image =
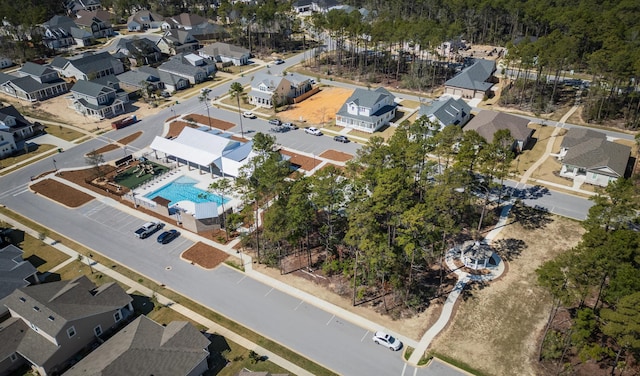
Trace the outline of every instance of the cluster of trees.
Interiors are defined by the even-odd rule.
[[[279,267],[283,256],[294,254],[310,260],[309,267],[321,255],[320,265],[326,272],[341,274],[353,284],[358,299],[369,298],[393,291],[401,304],[416,309],[423,309],[430,299],[437,295],[443,278],[441,265],[444,253],[458,236],[476,237],[475,229],[485,213],[490,191],[502,184],[495,184],[508,175],[514,155],[512,149],[514,141],[508,131],[500,131],[489,144],[474,131],[464,132],[458,126],[449,126],[438,132],[437,127],[423,117],[412,125],[404,122],[386,144],[382,138],[374,137],[358,153],[357,157],[344,168],[327,166],[310,177],[300,176],[291,180],[289,164],[273,151],[273,137],[257,134],[253,141],[259,157],[243,168],[235,184],[244,197],[246,214],[257,218],[259,207],[264,209],[262,231],[247,240],[258,253],[259,261]]]
[[[582,223],[586,231],[578,245],[543,265],[537,270],[539,282],[553,295],[554,302],[540,357],[561,367],[566,367],[567,357],[576,355],[580,361],[594,360],[611,366],[611,374],[631,363],[631,356],[640,359],[640,233],[632,228],[631,223],[636,219],[639,206],[637,182],[622,179],[609,184],[604,195],[594,196],[595,205],[591,209],[587,220]],[[560,310],[566,310],[570,315],[570,325],[556,326],[552,325],[555,317]]]

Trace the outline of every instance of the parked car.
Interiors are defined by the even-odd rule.
[[[270,119],[268,122],[269,124],[279,126],[281,125],[281,121],[278,119]]]
[[[334,136],[334,141],[335,141],[343,143],[349,143],[350,141],[346,136],[340,135]]]
[[[288,129],[291,130],[299,129],[298,128],[295,124],[288,122],[280,124],[282,125],[280,126]]]
[[[285,61],[282,59],[279,58],[275,60],[274,63],[274,64],[279,65],[284,63]]]
[[[256,118],[255,114],[253,114],[253,113],[249,111],[244,111],[242,115],[243,117],[252,119]]]
[[[322,132],[318,129],[314,127],[308,127],[310,128],[306,128],[305,131],[306,133],[317,136],[321,136],[322,134]]]
[[[166,244],[170,242],[179,236],[180,233],[177,230],[173,229],[172,230],[166,231],[159,235],[157,239],[157,242],[162,244]]]
[[[386,347],[393,351],[399,350],[402,346],[402,342],[396,338],[384,332],[379,331],[374,334],[372,339],[375,343]]]
[[[167,98],[171,97],[171,93],[167,91],[162,91],[161,94],[162,97]]]

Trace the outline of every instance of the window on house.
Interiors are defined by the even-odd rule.
[[[115,322],[119,322],[122,318],[120,311],[117,311],[114,315]]]
[[[19,297],[19,300],[22,302],[26,302],[26,299],[23,297]]]
[[[102,330],[100,325],[99,325],[94,328],[94,332],[96,336],[100,336],[102,334]]]
[[[76,331],[74,327],[73,326],[67,329],[67,334],[69,338],[71,338],[76,335]]]
[[[49,317],[48,315],[48,319],[51,321],[54,321],[56,319],[54,317],[50,315]]]
[[[40,310],[41,309],[37,306],[35,306],[33,307],[34,311],[35,311],[39,312]]]

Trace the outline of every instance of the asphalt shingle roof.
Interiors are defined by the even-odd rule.
[[[588,131],[572,128],[565,136],[565,139],[569,133],[573,133],[570,138],[577,140],[569,148],[563,160],[564,164],[572,165],[590,170],[594,170],[598,169],[598,174],[608,175],[616,177],[623,177],[625,173],[627,164],[631,153],[631,148],[628,146],[608,141],[602,133],[589,130]],[[614,173],[608,173],[600,169],[609,167]],[[581,134],[585,135],[580,139],[576,138]],[[566,147],[563,139],[562,147]],[[570,132],[575,129],[575,132]]]
[[[492,73],[495,69],[495,62],[491,60],[475,59],[472,65],[462,70],[459,74],[445,82],[445,86],[459,87],[460,88],[475,90],[486,91],[491,88],[492,84],[486,81],[491,77]]]
[[[526,140],[532,133],[534,129],[528,128],[529,120],[518,116],[499,112],[483,110],[472,118],[464,127],[464,131],[474,130],[488,142],[492,142],[495,133],[499,130],[508,129],[515,140],[522,141]]]
[[[448,99],[434,101],[427,105],[421,105],[418,113],[420,117],[424,115],[428,116],[432,115],[439,120],[442,124],[447,125],[454,124],[458,117],[458,114],[463,113],[460,117],[465,117],[471,113],[471,108],[463,99],[446,98]]]
[[[188,322],[171,322],[165,328],[145,316],[140,316],[66,372],[64,376],[87,375],[115,376],[119,375],[142,376],[172,376],[187,375],[201,362],[207,358],[209,354],[206,349],[211,342]]]
[[[23,259],[23,251],[13,245],[9,245],[0,250],[0,299],[1,299],[9,295],[17,288],[26,287],[29,283],[25,280],[37,272],[36,268],[30,263]]]
[[[83,80],[78,80],[71,89],[71,92],[74,92],[96,98],[99,96],[111,91],[115,91],[114,89],[96,82],[89,81]]]
[[[345,104],[353,102],[360,107],[371,108],[377,103],[384,100],[384,98],[390,96],[392,99],[395,98],[392,94],[383,87],[380,87],[375,90],[357,89],[354,92],[346,101]]]
[[[220,56],[239,58],[247,54],[249,54],[249,50],[245,48],[229,44],[220,42],[214,42],[216,43],[206,45],[199,50],[202,51],[207,55],[215,57]]]
[[[93,72],[103,71],[113,67],[113,63],[116,59],[111,56],[108,52],[99,52],[101,53],[89,54],[73,60],[68,60],[69,63],[85,74]]]
[[[54,73],[55,71],[51,68],[47,66],[33,63],[31,62],[26,62],[18,71],[18,72],[33,76],[41,77],[43,75]]]

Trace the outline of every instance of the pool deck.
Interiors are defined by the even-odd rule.
[[[206,191],[211,183],[215,180],[222,179],[219,177],[212,178],[210,174],[201,172],[197,169],[189,167],[185,165],[175,168],[175,164],[173,164],[173,168],[168,172],[153,180],[135,189],[136,199],[150,203],[154,203],[152,201],[144,196],[161,188],[171,183],[181,177],[186,176],[198,181],[194,186],[199,189]],[[231,200],[224,205],[227,209],[230,207],[236,208],[241,206],[241,202],[240,198],[232,194],[231,196],[225,196]],[[217,209],[221,212],[222,208]],[[233,180],[232,178],[226,178]],[[184,208],[184,205],[180,206]]]

